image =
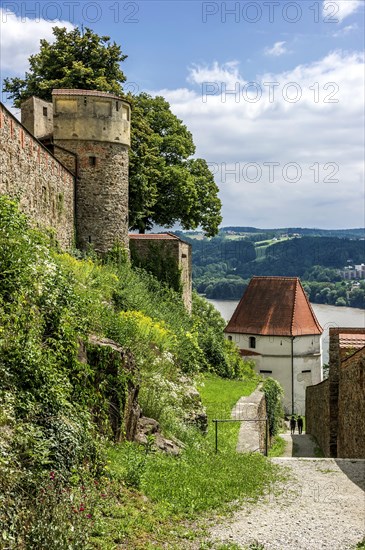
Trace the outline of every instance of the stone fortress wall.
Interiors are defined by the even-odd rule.
[[[68,164],[73,163],[77,181],[75,198],[76,216],[76,240],[79,248],[85,249],[90,243],[97,252],[106,253],[116,241],[128,249],[128,151],[130,144],[130,107],[128,103],[115,96],[106,93],[86,90],[54,90],[52,95],[53,99],[53,142],[54,154]]]
[[[136,234],[130,234],[131,252],[137,254],[140,259],[145,259],[150,258],[151,254],[157,253],[170,257],[175,261],[180,270],[181,276],[182,294],[184,305],[190,313],[192,310],[192,258],[191,245],[171,233],[165,233],[163,234],[146,234],[142,235]]]
[[[131,111],[129,103],[116,96],[103,92],[91,90],[57,89],[52,92],[52,103],[33,96],[21,104],[21,124],[1,103],[0,110],[0,130],[1,134],[0,155],[2,175],[0,183],[0,193],[19,199],[21,208],[40,228],[52,228],[62,248],[67,250],[74,246],[84,251],[90,244],[96,252],[104,254],[117,242],[124,248],[129,249],[128,220],[128,183]],[[160,245],[166,247],[166,252],[174,258],[181,272],[184,305],[191,312],[192,303],[191,246],[170,234],[158,235]]]
[[[49,152],[4,106],[0,103],[0,164],[1,168],[0,193],[19,199],[21,209],[40,227],[53,229],[60,244],[63,248],[68,249],[72,247],[74,238],[74,175]]]
[[[75,237],[77,247],[84,250],[90,244],[97,252],[106,253],[116,241],[128,249],[128,151],[130,144],[130,105],[119,97],[103,92],[88,90],[69,90],[57,89],[52,92],[52,103],[33,97],[24,102],[21,108],[23,125],[38,139],[46,145],[50,158],[55,157],[74,175],[75,181],[74,187]]]

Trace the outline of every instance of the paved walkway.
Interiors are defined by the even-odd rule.
[[[288,432],[280,434],[280,437],[285,440],[286,444],[285,450],[282,456],[285,457],[316,457],[316,452],[317,444],[310,435],[306,434],[297,434],[291,435],[289,431]]]
[[[237,419],[246,419],[242,422],[241,422],[236,450],[239,452],[252,452],[259,451],[264,445],[261,431],[265,429],[265,422],[262,423],[254,420],[258,418],[259,414],[258,410],[263,397],[263,392],[258,388],[248,396],[242,397],[238,400],[231,413],[231,417]]]

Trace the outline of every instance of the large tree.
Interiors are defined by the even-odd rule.
[[[9,98],[13,100],[15,106],[19,107],[22,101],[34,95],[50,102],[52,90],[56,88],[66,88],[93,89],[118,94],[122,94],[122,84],[127,79],[120,68],[120,62],[124,61],[127,56],[122,54],[120,46],[110,42],[110,37],[97,35],[89,28],[82,29],[76,28],[70,31],[65,28],[53,27],[55,41],[51,43],[44,39],[40,40],[40,52],[29,57],[29,69],[24,78],[4,78],[4,91],[9,93]]]
[[[189,158],[196,152],[191,134],[183,123],[172,113],[168,102],[162,96],[153,98],[144,93],[133,98],[134,108],[132,122],[132,147],[130,159],[130,227],[143,232],[151,228],[154,223],[166,227],[170,227],[179,221],[184,229],[196,228],[200,225],[208,236],[216,235],[221,219],[220,213],[221,203],[217,195],[218,189],[205,160]]]
[[[132,140],[130,156],[130,228],[144,232],[156,224],[169,227],[179,222],[184,229],[195,229],[200,225],[208,236],[216,235],[221,219],[220,213],[221,203],[217,195],[218,189],[205,160],[191,158],[195,151],[192,135],[183,123],[171,111],[169,103],[162,97],[152,97],[142,92],[139,96],[125,96],[132,104]],[[110,37],[97,35],[89,28],[68,30],[56,27],[52,30],[55,37],[53,44],[45,40],[40,40],[40,51],[29,58],[30,69],[23,78],[5,78],[3,90],[8,93],[15,106],[19,107],[22,101],[34,95],[50,101],[53,88],[95,89],[123,96],[123,84],[126,78],[119,65],[126,58],[118,44],[110,42]]]

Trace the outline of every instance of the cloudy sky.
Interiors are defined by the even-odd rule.
[[[279,227],[294,226],[332,228],[364,226],[364,2],[360,0],[302,0],[292,1],[280,0],[208,1],[108,1],[59,0],[47,2],[1,1],[1,77],[24,75],[29,55],[38,51],[40,38],[51,39],[53,25],[72,27],[83,24],[101,34],[110,35],[128,56],[122,67],[128,78],[127,86],[132,92],[146,91],[164,96],[170,103],[173,111],[192,131],[199,156],[207,160],[218,184],[223,205],[223,225],[250,225],[260,227]],[[2,101],[11,106],[3,93]]]

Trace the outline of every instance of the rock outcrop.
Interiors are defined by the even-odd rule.
[[[137,426],[141,411],[138,401],[139,387],[139,374],[133,354],[112,340],[91,335],[87,343],[80,343],[78,355],[78,361],[89,364],[94,369],[93,384],[101,390],[102,403],[98,403],[93,412],[94,418],[100,429],[104,431],[105,417],[100,412],[106,405],[109,425],[115,441],[127,440],[133,441],[137,432]]]
[[[184,444],[176,439],[173,440],[165,438],[161,433],[159,423],[155,420],[151,418],[140,416],[137,427],[137,432],[134,439],[137,443],[148,446],[149,442],[149,436],[153,436],[152,446],[169,454],[178,455]]]

